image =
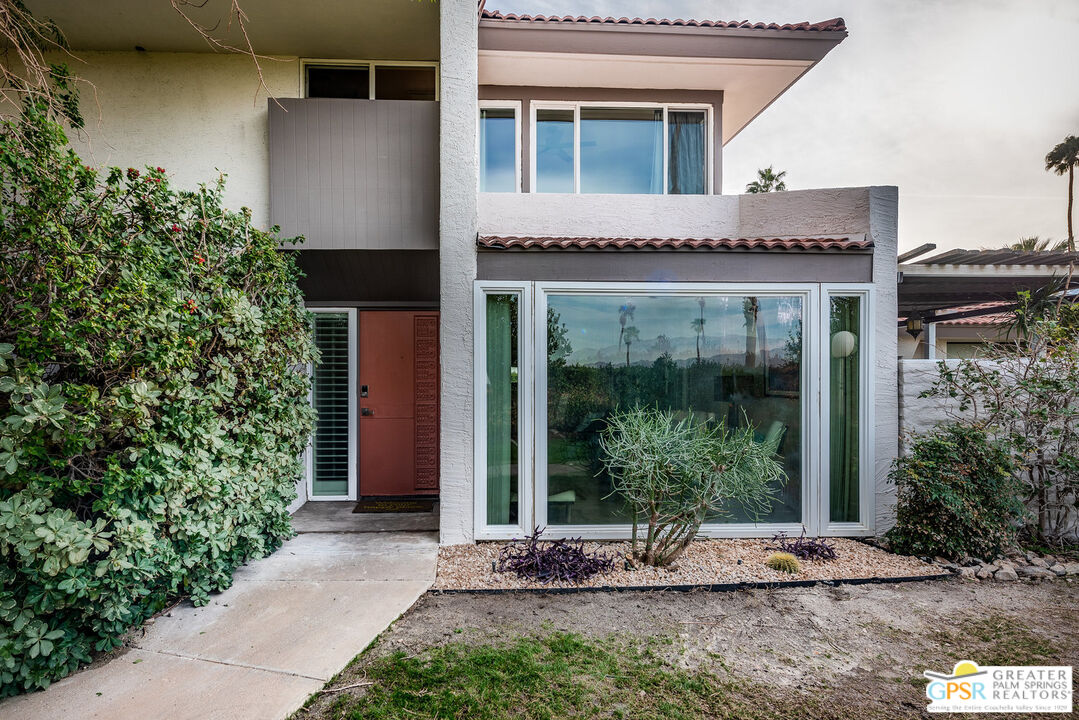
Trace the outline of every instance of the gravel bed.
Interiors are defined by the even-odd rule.
[[[505,543],[491,542],[440,548],[434,590],[527,589],[546,588],[655,586],[724,584],[728,583],[911,577],[942,574],[940,568],[911,557],[892,554],[858,541],[838,538],[833,540],[838,558],[831,561],[802,561],[802,571],[793,575],[772,570],[763,563],[772,552],[770,539],[708,539],[695,541],[671,568],[638,567],[626,571],[623,562],[617,562],[615,571],[595,576],[579,584],[558,582],[544,584],[507,573],[493,572],[492,565]],[[629,542],[586,542],[584,548],[629,556]]]

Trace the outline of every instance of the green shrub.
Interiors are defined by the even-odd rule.
[[[614,479],[615,489],[626,501],[633,513],[634,523],[632,538],[633,553],[645,564],[659,566],[673,562],[693,540],[706,517],[729,514],[735,505],[755,518],[766,513],[785,477],[774,446],[756,441],[754,428],[747,424],[737,429],[696,423],[689,418],[676,422],[672,413],[654,408],[637,408],[612,414],[601,436],[605,467]],[[638,551],[637,524],[642,520],[648,525],[643,551]]]
[[[0,546],[0,697],[46,685],[90,660],[92,652],[115,648],[124,632],[183,594],[199,604],[230,584],[236,566],[272,551],[292,532],[287,511],[313,415],[306,401],[308,380],[298,369],[314,355],[293,261],[277,251],[278,238],[251,227],[249,212],[234,213],[221,208],[222,183],[190,193],[171,189],[164,169],[96,171],[83,165],[41,107],[29,107],[20,120],[0,127]]]
[[[801,565],[799,560],[793,554],[784,552],[774,552],[766,559],[765,564],[770,568],[777,571],[792,574],[796,574],[801,571]]]
[[[952,424],[915,439],[910,452],[896,461],[891,475],[898,493],[897,524],[886,534],[894,550],[908,554],[959,559],[966,555],[990,560],[1013,542],[1024,514],[1016,466],[1008,445],[1004,441],[991,440],[980,426]]]

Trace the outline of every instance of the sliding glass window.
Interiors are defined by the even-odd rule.
[[[547,298],[546,411],[547,522],[552,525],[626,524],[630,518],[602,464],[599,436],[612,412],[640,405],[662,408],[703,423],[733,427],[751,426],[761,442],[775,442],[787,476],[771,511],[761,522],[789,523],[802,521],[803,297],[799,295],[671,295],[549,294]],[[739,513],[707,520],[714,523],[749,522],[754,519]]]
[[[519,525],[520,471],[519,425],[520,417],[519,353],[520,293],[500,293],[485,295],[485,319],[486,431],[485,436],[486,458],[486,524],[494,526]]]
[[[834,523],[848,522],[855,523],[860,521],[860,469],[862,456],[861,423],[863,373],[862,330],[862,297],[831,295],[829,299],[829,323],[828,416],[829,520]]]
[[[581,104],[570,107],[537,107],[534,116],[533,190],[537,192],[635,194],[703,194],[709,192],[709,115],[707,109],[657,105],[629,105],[597,106]]]
[[[535,116],[535,192],[570,193],[575,192],[575,152],[574,109],[538,109]]]
[[[479,129],[480,171],[480,192],[516,192],[518,188],[517,161],[518,163],[516,110],[511,107],[482,107],[480,111]]]

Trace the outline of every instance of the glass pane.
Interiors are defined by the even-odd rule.
[[[540,110],[536,114],[536,192],[574,193],[574,145],[573,110]]]
[[[602,467],[598,437],[614,408],[628,408],[638,404],[658,406],[706,423],[726,422],[729,428],[751,423],[761,441],[778,439],[779,453],[788,479],[765,522],[797,522],[801,520],[802,302],[800,297],[709,296],[705,297],[667,296],[549,295],[547,320],[548,524],[624,524],[630,518]],[[748,518],[738,515],[714,518],[709,522],[745,522]]]
[[[486,319],[487,439],[487,523],[491,525],[518,524],[519,471],[518,454],[518,350],[517,335],[519,302],[517,294],[487,295],[486,304]]]
[[[706,114],[702,111],[668,111],[669,148],[668,153],[668,192],[672,194],[704,194],[707,188],[706,175],[707,129]]]
[[[418,67],[376,66],[375,71],[375,98],[382,100],[412,100],[431,101],[435,100],[435,67]]]
[[[829,418],[830,456],[830,519],[834,522],[859,522],[859,492],[860,348],[860,321],[861,303],[859,297],[832,297],[830,301],[830,375]]]
[[[318,413],[312,445],[313,463],[312,491],[315,496],[348,495],[349,457],[349,338],[347,313],[315,313],[313,324],[314,340],[321,356],[312,373],[312,403]]]
[[[613,193],[658,194],[663,192],[662,176],[663,164],[663,113],[661,109],[645,108],[581,108],[580,113],[580,145],[581,149],[580,176],[580,192],[585,193]]]
[[[515,113],[513,109],[497,109],[485,108],[480,110],[480,192],[514,192],[516,188],[516,132]]]
[[[307,67],[307,96],[311,98],[336,98],[369,99],[369,69],[364,65],[354,67]]]

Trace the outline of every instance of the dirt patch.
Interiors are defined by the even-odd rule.
[[[957,581],[743,591],[728,593],[623,592],[562,595],[427,595],[330,685],[339,687],[362,679],[369,663],[393,657],[422,657],[433,649],[461,642],[469,647],[496,646],[522,638],[569,632],[610,648],[630,644],[660,659],[671,672],[713,682],[724,692],[723,706],[742,710],[686,715],[690,717],[863,718],[924,717],[924,669],[946,670],[962,658],[981,663],[1079,665],[1079,583],[1070,579],[1044,583],[980,584]],[[348,717],[336,712],[363,698],[363,688],[316,697],[300,718]]]
[[[595,576],[581,583],[550,583],[546,585],[508,573],[495,572],[493,566],[504,544],[490,543],[442,547],[439,551],[438,572],[434,589],[505,589],[587,587],[628,587],[717,584],[748,582],[778,582],[796,580],[831,580],[835,579],[913,577],[941,574],[941,569],[912,557],[896,555],[858,541],[834,539],[838,559],[827,561],[802,561],[802,571],[794,575],[770,569],[763,563],[773,551],[771,542],[758,539],[699,540],[691,544],[673,567],[661,568],[642,566],[626,569],[623,562],[616,563],[616,571]],[[629,543],[585,543],[585,549],[627,557],[630,553]]]

